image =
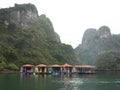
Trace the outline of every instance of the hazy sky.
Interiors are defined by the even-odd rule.
[[[39,15],[44,14],[46,14],[47,17],[49,17],[53,24],[55,30],[60,36],[62,42],[67,44],[71,44],[74,48],[80,44],[83,36],[84,31],[89,28],[94,28],[98,29],[101,26],[106,25],[110,27],[112,33],[115,34],[119,34],[120,32],[120,0],[0,0],[0,8],[14,6],[14,3],[19,3],[17,4],[26,3],[32,3],[37,7],[39,14]]]

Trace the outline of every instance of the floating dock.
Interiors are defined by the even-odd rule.
[[[66,64],[61,65],[55,64],[56,65],[51,65],[39,64],[35,66],[36,65],[28,64],[22,65],[20,71],[23,75],[27,75],[40,74],[47,74],[58,75],[73,74],[94,74],[95,72],[95,66],[87,65],[71,65],[66,63]]]

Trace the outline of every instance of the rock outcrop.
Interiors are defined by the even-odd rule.
[[[15,4],[15,7],[8,8],[4,9],[1,9],[0,12],[1,19],[0,20],[0,24],[3,25],[3,24],[7,26],[6,27],[12,24],[13,25],[14,24],[16,26],[21,28],[22,27],[24,29],[30,28],[36,24],[37,24],[39,19],[38,18],[38,12],[36,8],[33,4],[22,4],[18,5],[20,4]]]
[[[55,32],[52,24],[50,20],[44,14],[39,16],[38,13],[37,9],[36,8],[33,4],[15,4],[15,7],[14,7],[3,9],[0,10],[0,26],[8,29],[12,31],[15,30],[29,30],[31,28],[36,27],[43,28],[41,29],[43,33],[44,31],[44,37],[50,41],[52,40],[53,41],[61,42],[59,35]],[[38,37],[39,39],[39,35],[37,33],[34,35],[37,35],[32,37]],[[36,39],[34,38],[33,38],[34,40]]]
[[[22,4],[20,5],[16,4],[15,7],[0,9],[0,65],[2,65],[0,68],[0,70],[5,69],[8,64],[9,67],[9,63],[13,63],[19,66],[25,63],[37,64],[41,63],[50,64],[62,64],[67,62],[68,63],[76,63],[76,57],[73,49],[70,45],[62,44],[59,36],[54,30],[52,23],[49,18],[45,15],[43,14],[39,16],[36,7],[32,4]],[[1,63],[5,63],[4,65]]]
[[[88,45],[91,41],[92,40],[96,37],[97,33],[97,30],[92,28],[91,29],[87,29],[84,34],[83,36],[82,43],[84,45]]]
[[[10,23],[13,23],[17,25],[17,26],[21,26],[24,30],[25,29],[29,28],[35,25],[38,21],[38,12],[36,8],[33,4],[29,4],[25,5],[27,4],[23,5],[15,4],[15,7],[13,8],[17,8],[15,9],[9,13],[10,15],[9,19],[10,17]],[[17,9],[18,7],[20,9]]]
[[[81,62],[81,63],[86,64],[95,64],[99,54],[100,54],[105,51],[111,50],[114,51],[119,52],[120,48],[117,47],[120,47],[120,40],[119,35],[112,35],[109,28],[110,27],[104,26],[100,27],[98,30],[94,29],[90,29],[86,30],[83,36],[82,42],[83,43],[79,45],[75,50],[78,55]]]

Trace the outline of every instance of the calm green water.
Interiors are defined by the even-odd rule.
[[[120,90],[120,73],[113,73],[114,72],[110,73],[99,74],[91,75],[82,75],[62,76],[43,75],[29,76],[23,76],[19,74],[0,74],[0,90]]]

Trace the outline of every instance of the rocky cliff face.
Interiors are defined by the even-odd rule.
[[[90,45],[88,44],[92,42],[92,40],[96,40],[109,37],[111,34],[110,29],[106,26],[102,26],[102,28],[101,26],[97,32],[97,30],[93,28],[89,29],[86,30],[83,36],[82,43],[84,45]]]
[[[24,4],[20,5],[16,4],[15,7],[0,9],[0,65],[2,65],[0,68],[0,70],[7,68],[5,67],[7,66],[2,64],[3,62],[7,64],[9,67],[9,63],[13,63],[19,66],[25,63],[29,63],[34,64],[36,65],[40,63],[51,64],[62,64],[67,62],[68,63],[75,63],[76,61],[76,57],[73,49],[70,45],[66,45],[61,43],[59,35],[55,32],[51,21],[50,20],[46,15],[42,15],[38,16],[38,13],[36,7],[32,4]]]
[[[78,55],[81,58],[79,58],[81,62],[81,63],[86,64],[95,64],[96,60],[98,55],[105,51],[109,50],[116,51],[118,52],[119,50],[118,46],[119,48],[120,44],[117,44],[120,42],[118,38],[119,38],[119,35],[111,35],[111,33],[109,27],[105,26],[103,26],[98,29],[99,30],[94,29],[90,29],[86,30],[83,36],[82,43],[82,44],[78,46],[75,50]]]
[[[0,24],[3,25],[3,24],[7,26],[6,27],[12,24],[13,25],[14,24],[16,26],[21,28],[22,27],[24,29],[30,28],[36,24],[37,24],[39,19],[38,18],[38,12],[36,8],[33,4],[26,4],[18,5],[20,4],[15,4],[15,7],[14,7],[3,9],[0,10]]]
[[[106,38],[110,36],[111,34],[109,27],[105,26],[101,27],[100,27],[98,31],[98,37],[102,39],[102,38]]]
[[[87,29],[84,34],[83,36],[82,43],[84,45],[88,45],[91,41],[92,40],[96,37],[97,33],[97,30],[92,28],[91,29]]]
[[[55,31],[54,33],[54,29],[52,23],[49,19],[50,18],[45,17],[47,16],[43,14],[40,16],[39,17],[39,24],[42,29],[43,32],[47,34],[46,40],[47,39],[49,39],[50,42],[51,40],[54,41],[61,42],[60,37]]]
[[[37,23],[38,21],[38,12],[35,6],[31,4],[23,5],[21,5],[15,4],[15,7],[13,8],[20,8],[18,10],[14,10],[9,13],[10,15],[9,19],[10,17],[10,23],[13,23],[17,25],[18,26],[20,26],[24,29],[30,28],[31,27]],[[23,8],[23,7],[27,7],[28,8]]]
[[[52,24],[50,20],[44,15],[38,16],[38,12],[36,8],[33,4],[15,4],[15,7],[14,7],[3,9],[0,10],[0,26],[6,28],[7,28],[12,31],[15,30],[29,30],[30,28],[37,27],[42,30],[40,31],[44,33],[44,37],[50,41],[50,40],[54,41],[61,42],[60,39],[59,35],[55,32]],[[42,36],[40,36],[36,33],[35,35],[37,35],[32,37],[38,37],[38,38]],[[35,38],[34,39],[35,41]]]

